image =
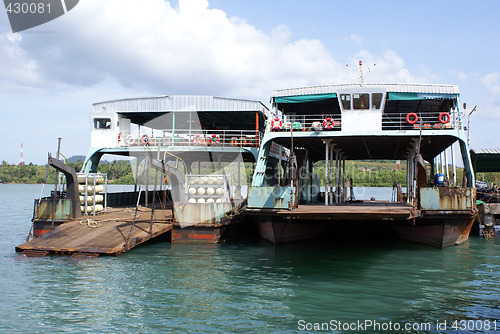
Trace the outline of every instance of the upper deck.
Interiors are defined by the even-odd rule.
[[[405,159],[410,148],[415,146],[415,141],[423,142],[421,153],[428,162],[458,139],[466,140],[466,133],[462,121],[464,113],[460,106],[458,86],[452,85],[416,84],[343,84],[299,88],[274,91],[271,99],[272,105],[272,115],[267,124],[265,141],[272,140],[288,147],[293,138],[296,145],[308,148],[318,159],[323,155],[316,140],[331,141],[351,159]]]
[[[374,134],[392,131],[413,133],[421,129],[427,131],[437,131],[461,128],[461,111],[458,100],[459,94],[458,87],[453,85],[409,84],[368,84],[361,86],[353,85],[333,85],[309,87],[274,91],[272,98],[275,117],[271,120],[268,131],[341,131],[342,135],[351,134]]]
[[[117,152],[149,150],[159,146],[166,147],[171,149],[192,150],[235,148],[241,147],[254,148],[258,147],[264,128],[265,121],[268,110],[261,102],[257,101],[224,98],[208,96],[176,95],[144,98],[116,100],[94,104],[91,116],[91,148]]]

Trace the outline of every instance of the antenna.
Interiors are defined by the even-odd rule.
[[[23,166],[24,165],[23,150],[23,142],[21,142],[20,153],[20,159],[19,166]]]
[[[364,82],[363,64],[362,60],[359,60],[358,67],[357,71],[359,72],[359,83],[360,87],[363,87],[365,85]],[[351,69],[347,63],[346,66],[347,70],[356,71],[355,69]],[[374,63],[372,68],[367,68],[368,73],[369,72],[377,65],[375,64]]]

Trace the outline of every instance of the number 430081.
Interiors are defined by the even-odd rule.
[[[51,11],[51,6],[49,2],[48,4],[42,3],[19,3],[15,2],[17,3],[9,3],[7,7],[6,8],[7,13],[12,14],[10,13],[18,14],[22,13],[23,14],[34,14],[39,13],[37,14],[50,13]]]

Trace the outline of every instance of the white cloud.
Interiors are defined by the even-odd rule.
[[[0,96],[7,96],[10,90],[8,107],[25,117],[27,123],[25,127],[40,128],[37,119],[44,118],[43,130],[55,138],[62,132],[55,120],[78,122],[78,127],[70,126],[77,142],[69,142],[74,154],[81,154],[87,145],[88,131],[87,121],[91,103],[109,99],[161,94],[200,94],[257,99],[267,104],[272,90],[313,85],[358,82],[358,72],[345,69],[345,60],[336,60],[321,41],[314,39],[294,39],[291,29],[285,25],[278,25],[268,34],[241,18],[228,17],[224,11],[209,8],[207,0],[179,0],[179,4],[158,0],[84,0],[67,14],[46,24],[21,33],[0,33]],[[410,73],[401,57],[391,50],[379,55],[363,50],[351,58],[351,67],[356,68],[359,59],[369,67],[375,62],[376,67],[365,75],[367,82],[410,82],[421,81]],[[9,143],[4,150],[11,155],[10,161],[18,160],[17,143]],[[41,152],[37,162],[45,160],[45,147]],[[27,155],[31,146],[28,139],[24,138]],[[48,110],[56,110],[54,115],[43,114]]]
[[[361,46],[363,43],[364,39],[362,36],[355,34],[351,34],[345,37],[344,36],[344,40],[350,41],[357,46]]]
[[[484,94],[482,99],[480,100],[481,104],[478,111],[483,115],[488,118],[492,118],[496,120],[500,119],[500,73],[495,71],[482,76],[480,80],[484,87],[484,91],[488,92],[488,94]]]
[[[496,72],[492,72],[487,74],[481,78],[481,82],[489,92],[495,95],[499,98],[500,98],[500,73]]]
[[[0,34],[0,89],[10,90],[22,87],[35,87],[43,85],[44,81],[41,77],[37,67],[37,63],[30,56],[21,46],[22,40],[22,36],[18,34],[8,33]]]
[[[279,25],[268,35],[242,19],[229,17],[221,10],[209,8],[207,0],[180,0],[177,8],[162,0],[87,0],[79,3],[75,9],[59,19],[35,29],[50,29],[52,33],[40,34],[25,34],[22,41],[8,41],[17,55],[7,59],[11,63],[19,60],[17,64],[10,64],[17,72],[8,72],[2,77],[7,81],[14,76],[19,85],[35,88],[45,88],[49,86],[92,86],[111,78],[118,81],[125,87],[139,87],[158,93],[206,94],[252,98],[267,100],[271,90],[298,86],[344,82],[357,82],[357,76],[346,70],[344,65],[336,61],[320,41],[310,39],[292,40],[292,33],[287,26]],[[397,54],[389,51],[378,58],[363,50],[358,56],[372,59],[378,66],[371,76],[388,81],[407,81],[413,79]],[[359,40],[359,36],[351,35],[350,39]]]

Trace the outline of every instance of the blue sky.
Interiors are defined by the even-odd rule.
[[[356,66],[358,59],[377,66],[365,76],[367,82],[413,82],[456,84],[460,86],[462,102],[467,102],[469,109],[477,104],[478,108],[471,118],[471,148],[500,148],[500,139],[496,134],[500,125],[500,96],[499,41],[500,21],[497,17],[500,7],[500,1],[342,1],[184,0],[168,2],[161,0],[82,0],[74,9],[58,19],[32,29],[12,34],[5,10],[0,10],[0,109],[3,117],[4,139],[0,147],[0,159],[12,163],[19,163],[20,142],[24,143],[24,162],[45,163],[47,152],[56,150],[58,136],[63,138],[62,151],[67,156],[86,153],[90,142],[89,115],[92,103],[113,99],[172,94],[197,94],[256,99],[267,104],[272,90],[312,85],[357,82],[356,74],[345,69],[345,64]]]

